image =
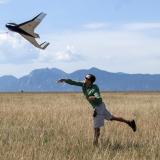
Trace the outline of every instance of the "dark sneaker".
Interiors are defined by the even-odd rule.
[[[128,124],[132,129],[135,133],[136,130],[136,124],[134,120],[131,120]]]

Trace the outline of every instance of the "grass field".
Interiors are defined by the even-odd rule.
[[[124,117],[128,119],[135,119],[137,123],[137,131],[135,134],[127,125],[116,122],[106,122],[104,127],[101,132],[99,147],[96,148],[92,146],[93,133],[92,124],[92,111],[82,94],[78,93],[17,93],[12,94],[8,93],[4,94],[0,93],[0,160],[113,160],[147,160],[145,159],[151,160],[160,159],[160,125],[159,121],[160,115],[160,93],[151,93],[102,93],[103,100],[107,104],[109,109],[113,114]]]

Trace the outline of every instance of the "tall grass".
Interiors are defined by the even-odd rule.
[[[82,94],[74,93],[23,93],[11,94],[0,94],[0,160],[92,160],[107,160],[116,159],[120,160],[151,159],[160,159],[160,125],[159,121],[160,115],[160,93],[104,93],[102,94],[104,102],[106,103],[108,108],[113,114],[124,117],[127,119],[135,119],[137,123],[137,132],[134,133],[127,125],[116,122],[110,122],[106,121],[105,126],[101,131],[101,135],[99,145],[100,146],[96,148],[92,146],[93,133],[92,124],[92,111]]]

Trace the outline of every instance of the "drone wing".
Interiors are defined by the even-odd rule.
[[[34,40],[36,39],[32,37],[24,34],[19,34],[22,36],[36,47],[42,49],[48,48],[46,47],[50,44],[47,42],[43,42],[42,44],[38,44],[36,40]]]
[[[34,32],[34,30],[40,23],[46,15],[45,13],[41,12],[41,13],[37,15],[37,16],[30,20],[25,22],[18,25],[18,27],[31,34],[35,33]]]

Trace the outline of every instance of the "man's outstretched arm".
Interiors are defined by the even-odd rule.
[[[83,86],[84,83],[83,82],[75,81],[74,81],[70,79],[61,79],[56,82],[58,83],[64,83],[64,82],[71,85],[79,86]]]

